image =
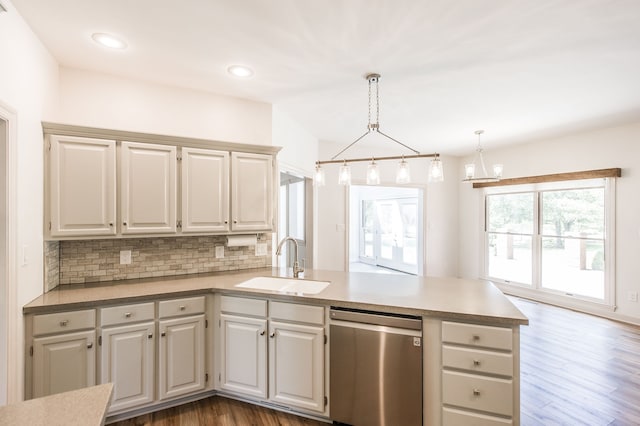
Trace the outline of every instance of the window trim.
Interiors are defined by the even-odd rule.
[[[482,265],[481,269],[484,279],[490,280],[506,290],[522,290],[534,298],[537,294],[542,298],[564,306],[571,305],[576,301],[598,306],[605,306],[615,310],[616,291],[615,270],[616,266],[615,243],[615,222],[616,178],[597,178],[589,179],[504,186],[487,187],[483,188],[483,195],[480,199],[482,219],[481,235]],[[581,295],[570,295],[565,292],[542,287],[541,280],[541,242],[543,237],[540,233],[541,207],[540,199],[542,192],[556,190],[588,189],[587,188],[603,187],[605,199],[604,251],[605,257],[604,290],[604,299],[598,299]],[[488,241],[490,232],[488,230],[488,208],[487,197],[491,195],[505,194],[529,193],[534,192],[534,222],[531,248],[532,284],[513,282],[498,278],[489,276],[489,260]]]

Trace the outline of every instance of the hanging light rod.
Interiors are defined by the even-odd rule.
[[[339,177],[339,184],[349,185],[351,180],[351,173],[348,163],[361,162],[370,162],[367,173],[367,184],[378,184],[380,180],[380,174],[375,161],[392,160],[401,160],[396,177],[396,183],[410,183],[409,164],[404,160],[420,158],[433,158],[429,168],[429,182],[441,182],[443,178],[442,162],[438,153],[428,154],[422,154],[417,150],[380,131],[379,116],[379,84],[380,74],[372,73],[365,76],[368,82],[368,122],[366,132],[328,160],[322,161],[316,161],[316,171],[314,181],[316,185],[321,186],[325,185],[325,175],[321,165],[330,164],[342,164]],[[381,157],[371,156],[363,158],[337,158],[361,140],[374,132],[414,153],[410,155],[388,156]],[[372,117],[372,101],[375,95],[375,121]],[[372,95],[372,87],[376,89]]]
[[[344,159],[337,159],[318,161],[315,162],[316,165],[333,164],[338,164],[360,162],[383,161],[384,160],[399,160],[406,159],[404,160],[419,158],[439,158],[439,153],[427,154],[419,154],[414,155],[404,155],[394,156],[376,157],[378,156],[362,158]]]

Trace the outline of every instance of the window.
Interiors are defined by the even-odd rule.
[[[535,187],[527,186],[493,189],[488,189],[485,198],[485,242],[486,277],[504,283],[530,287],[536,290],[610,304],[612,279],[608,276],[612,267],[612,234],[613,202],[609,202],[613,188],[613,179],[590,179],[590,180],[542,184]]]

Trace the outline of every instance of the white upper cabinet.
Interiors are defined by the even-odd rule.
[[[175,146],[128,142],[122,142],[121,151],[121,186],[120,191],[122,223],[121,234],[176,233],[176,169],[177,159]]]
[[[93,235],[116,235],[116,203],[116,182],[115,141],[80,137],[51,135],[49,140],[50,144],[49,181],[50,235],[57,237]]]
[[[231,197],[232,231],[261,231],[273,229],[274,206],[273,177],[273,159],[271,155],[232,152],[231,156],[232,160],[232,182]]]
[[[182,152],[182,232],[216,232],[229,230],[229,152],[217,151],[183,147]]]

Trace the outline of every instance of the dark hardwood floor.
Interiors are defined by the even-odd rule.
[[[640,425],[640,327],[633,326],[526,300],[510,298],[529,317],[530,325],[521,328],[521,426],[585,425],[592,426],[623,426]],[[116,423],[117,426],[157,426],[218,425],[222,426],[269,425],[325,425],[318,422],[288,414],[220,397],[213,397],[201,401]]]

